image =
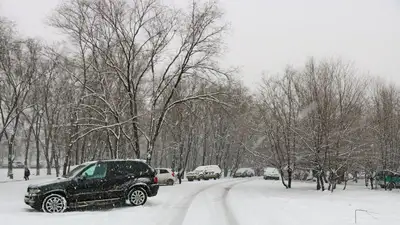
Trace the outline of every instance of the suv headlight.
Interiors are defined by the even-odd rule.
[[[35,195],[39,193],[40,193],[40,189],[30,189],[29,192],[29,194]]]

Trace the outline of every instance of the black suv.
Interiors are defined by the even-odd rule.
[[[68,208],[76,208],[97,205],[105,205],[119,203],[126,203],[127,199],[130,204],[136,206],[145,204],[147,197],[152,197],[157,195],[159,188],[156,172],[151,166],[140,160],[106,160],[102,161],[87,162],[78,166],[72,170],[66,175],[54,181],[38,185],[29,185],[25,199],[25,203],[37,210],[42,210],[49,213],[59,213],[63,212]]]

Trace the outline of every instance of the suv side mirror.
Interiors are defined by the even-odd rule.
[[[83,174],[77,177],[76,178],[77,183],[78,182],[82,182],[82,181],[86,180],[86,176],[84,176]]]

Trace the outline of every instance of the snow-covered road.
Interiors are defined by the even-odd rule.
[[[47,214],[34,211],[24,204],[23,199],[28,183],[39,183],[50,179],[45,177],[25,182],[0,183],[0,212],[1,224],[5,221],[14,224],[42,225],[46,224],[69,225],[83,225],[94,224],[98,225],[127,224],[154,225],[254,225],[269,224],[298,225],[329,224],[354,224],[354,209],[366,209],[368,213],[360,212],[358,219],[358,224],[380,224],[399,221],[398,210],[400,206],[400,191],[387,192],[366,190],[363,186],[351,186],[345,191],[339,190],[332,194],[328,192],[321,193],[313,190],[313,184],[299,183],[294,183],[295,189],[285,191],[280,182],[263,180],[259,178],[241,179],[223,179],[215,181],[185,182],[180,185],[161,187],[158,196],[149,199],[145,206],[139,207],[124,207],[96,210],[67,212],[63,214]]]

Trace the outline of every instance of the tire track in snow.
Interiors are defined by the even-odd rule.
[[[194,193],[186,197],[185,196],[185,200],[181,201],[183,210],[182,210],[176,215],[173,218],[168,224],[173,225],[183,225],[184,220],[186,217],[186,215],[192,203],[198,195],[207,190],[216,186],[233,182],[237,183],[238,181],[236,180],[227,180],[229,181],[215,183],[202,188],[198,190]],[[244,182],[242,181],[243,182],[239,182],[240,183]],[[166,222],[162,223],[165,224],[165,223]]]
[[[230,186],[224,188],[224,192],[222,197],[223,201],[223,205],[226,219],[227,224],[232,225],[239,225],[227,202],[227,196],[231,189],[237,185],[253,181],[256,179],[249,179],[244,181],[243,181],[229,185]]]

